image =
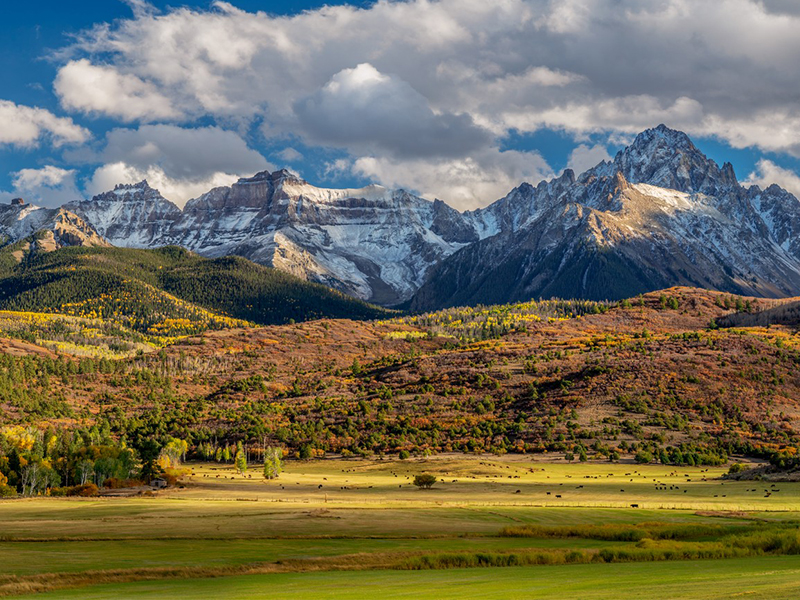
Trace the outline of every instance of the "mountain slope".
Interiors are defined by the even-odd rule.
[[[214,331],[170,345],[162,352],[121,362],[115,374],[90,363],[62,376],[51,376],[47,394],[64,397],[63,407],[77,411],[86,406],[98,408],[91,417],[122,435],[150,420],[160,433],[207,442],[279,443],[294,449],[304,446],[332,453],[456,452],[585,453],[601,461],[620,455],[628,460],[645,450],[665,464],[715,464],[734,454],[795,460],[800,437],[800,337],[783,326],[745,331],[709,328],[740,308],[756,314],[773,302],[687,288],[672,288],[630,299],[615,306],[585,302],[553,302],[444,310],[440,313],[361,323],[333,320],[241,330]],[[53,417],[31,400],[41,393],[36,373],[47,373],[47,363],[6,360],[6,370],[26,375],[13,383],[21,392],[0,397],[0,411],[18,423],[38,422],[43,430]]]
[[[156,335],[167,325],[183,332],[243,324],[247,321],[269,324],[323,317],[372,318],[383,315],[383,311],[335,291],[250,262],[242,258],[204,259],[178,247],[167,247],[157,250],[143,250],[112,248],[66,248],[46,254],[33,254],[4,273],[0,283],[0,309],[60,313],[94,317],[123,319],[128,328]]]
[[[800,294],[800,201],[775,185],[765,190],[740,187],[729,163],[720,167],[701,153],[685,135],[662,126],[640,133],[632,145],[619,153],[612,162],[605,162],[575,178],[571,170],[552,181],[533,187],[524,184],[490,207],[467,216],[492,235],[453,254],[431,270],[428,280],[411,301],[412,310],[421,311],[467,303],[505,302],[551,296],[614,300],[673,285],[686,285],[757,296],[776,297]]]

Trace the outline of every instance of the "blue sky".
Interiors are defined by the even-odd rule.
[[[4,9],[0,45],[0,198],[21,195],[52,206],[145,176],[176,203],[259,170],[289,166],[314,184],[351,187],[373,182],[439,197],[462,209],[486,205],[525,179],[534,183],[570,166],[579,171],[613,155],[643,129],[663,123],[688,132],[698,146],[718,162],[731,161],[740,180],[764,185],[774,182],[800,193],[800,87],[795,74],[800,45],[795,34],[800,23],[795,5],[779,0],[706,2],[627,0],[500,0],[491,4],[476,0],[418,0],[326,6],[318,2],[188,2],[88,0],[79,4],[59,2],[16,3]]]

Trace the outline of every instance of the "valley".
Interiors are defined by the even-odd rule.
[[[500,593],[557,597],[566,590],[593,598],[636,598],[651,592],[654,578],[664,581],[673,597],[723,598],[735,592],[759,597],[790,598],[797,590],[797,483],[780,483],[779,500],[751,493],[752,483],[720,479],[727,469],[626,464],[568,464],[560,457],[442,455],[428,458],[289,460],[279,480],[265,481],[255,472],[242,474],[229,465],[188,463],[182,486],[146,497],[79,499],[36,499],[0,503],[4,531],[0,546],[5,571],[0,578],[0,594],[7,597],[149,598],[198,593],[254,598],[359,598],[381,586],[400,596],[409,587],[416,597],[442,598],[440,582],[454,578],[461,582],[447,586],[454,598],[466,592],[467,581],[494,596]],[[418,490],[410,480],[423,471],[440,479],[430,490]],[[596,584],[603,577],[624,578],[630,586],[612,591]]]

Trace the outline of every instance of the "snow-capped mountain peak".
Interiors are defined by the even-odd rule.
[[[643,183],[686,192],[697,192],[714,194],[723,189],[738,185],[732,166],[728,162],[721,168],[699,150],[685,133],[671,129],[662,124],[655,128],[646,130],[638,135],[632,144],[618,153],[614,159],[614,167],[622,173],[630,183]]]
[[[683,284],[754,295],[775,296],[800,294],[800,200],[778,187],[744,189],[738,182],[731,164],[721,166],[704,155],[684,133],[661,126],[643,132],[611,162],[604,162],[574,178],[570,172],[534,188],[521,186],[490,206],[469,216],[495,234],[456,253],[431,270],[428,280],[416,295],[411,306],[418,311],[458,304],[505,302],[540,297],[618,298],[646,291]]]

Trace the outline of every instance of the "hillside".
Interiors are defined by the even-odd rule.
[[[60,363],[44,357],[30,358],[30,376],[0,369],[0,390],[16,386],[17,396],[4,396],[4,421],[44,423],[68,413],[84,426],[97,422],[119,435],[173,435],[189,440],[198,456],[216,452],[210,447],[242,440],[247,444],[279,443],[294,449],[351,454],[411,452],[567,452],[603,460],[640,454],[673,464],[717,464],[736,454],[792,461],[800,439],[800,337],[785,327],[714,329],[714,323],[739,308],[755,312],[767,305],[762,301],[687,288],[672,288],[612,305],[582,302],[553,302],[442,311],[436,314],[365,323],[343,320],[322,320],[301,324],[209,332],[178,342],[159,353],[120,361],[107,366],[83,361],[85,372],[43,381],[39,373],[63,373]],[[31,401],[22,390],[34,397],[62,398],[57,405]]]
[[[117,321],[128,329],[159,337],[172,337],[250,323],[272,324],[326,317],[373,318],[386,312],[319,285],[307,283],[290,275],[237,258],[205,259],[177,247],[148,250],[70,247],[51,252],[24,252],[19,262],[7,258],[9,254],[22,252],[17,244],[0,251],[0,309],[60,314]]]

